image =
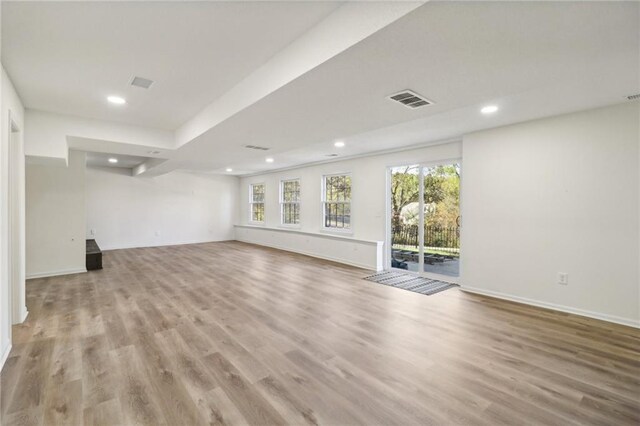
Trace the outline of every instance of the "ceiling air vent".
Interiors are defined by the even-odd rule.
[[[154,82],[154,81],[142,77],[134,76],[131,82],[131,86],[140,87],[140,88],[149,89]]]
[[[337,157],[338,155],[339,154],[332,153],[331,154],[327,154],[324,156],[329,157]]]
[[[393,101],[398,102],[408,108],[413,109],[433,104],[433,102],[428,100],[422,96],[410,90],[405,90],[395,94],[388,97]]]
[[[629,100],[636,100],[640,99],[640,93],[638,94],[627,96],[628,101]]]
[[[265,151],[269,150],[270,148],[258,146],[252,145],[245,145],[244,147],[249,149]]]

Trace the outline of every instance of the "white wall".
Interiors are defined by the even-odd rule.
[[[322,234],[322,228],[321,185],[323,175],[348,172],[352,178],[352,231],[346,236],[355,240],[368,241],[384,241],[386,237],[386,201],[387,168],[393,166],[457,159],[461,158],[461,142],[454,142],[416,149],[351,159],[242,178],[240,185],[240,225],[249,225],[249,187],[251,183],[265,183],[265,228],[280,228],[279,180],[299,178],[301,183],[300,226],[297,231],[309,234],[309,241],[305,243],[304,253],[333,260],[339,260],[325,255],[323,247],[326,242],[324,238],[313,238],[313,234]],[[252,238],[243,230],[237,230],[236,235],[240,240],[291,250],[286,234],[281,231],[273,231],[267,238],[262,231],[260,239]],[[341,254],[342,261],[360,266],[366,265],[374,269],[381,259],[364,259],[359,254],[346,258]],[[358,244],[354,242],[352,251],[357,250]]]
[[[86,199],[87,211],[86,238],[95,238],[102,250],[132,247],[141,247],[216,241],[233,239],[233,224],[237,216],[238,178],[230,176],[200,175],[180,172],[173,172],[153,178],[133,177],[127,169],[104,168],[88,168],[86,172]]]
[[[145,147],[173,149],[175,144],[173,132],[137,126],[72,116],[28,109],[26,113],[26,120],[29,125],[25,135],[25,152],[27,156],[38,157],[51,163],[57,161],[66,165],[68,153],[70,148],[68,138],[85,138],[93,140],[99,140],[104,145],[111,143],[125,144],[129,143]],[[130,152],[134,155],[140,155],[147,150],[139,152]]]
[[[31,164],[27,164],[26,181],[26,272],[28,278],[85,272],[85,153],[70,150],[68,167],[63,166]]]
[[[0,321],[0,367],[2,366],[10,348],[11,340],[11,325],[14,318],[23,318],[26,313],[24,297],[24,221],[19,220],[20,216],[24,211],[24,163],[22,131],[24,130],[24,109],[11,81],[2,67],[0,90],[1,106],[0,111],[1,117],[0,160]],[[18,228],[10,235],[9,229],[9,222],[12,216],[17,219]],[[11,128],[9,116],[20,131],[11,135]],[[12,275],[15,281],[11,292],[10,287],[10,265],[13,269]],[[20,310],[12,319],[12,312],[17,306]],[[11,245],[9,239],[11,235],[14,237]],[[11,302],[10,295],[16,300]],[[9,160],[11,155],[11,168]],[[8,253],[11,247],[12,253]],[[10,180],[10,169],[12,175]]]
[[[463,257],[461,277],[464,287],[489,294],[633,325],[640,325],[639,226],[639,189],[640,102],[630,103],[544,119],[475,133],[464,137],[463,147],[464,155],[462,198],[463,219],[462,248]],[[569,284],[565,286],[557,284],[557,272],[569,273]]]

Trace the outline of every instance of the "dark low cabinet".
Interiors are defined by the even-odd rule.
[[[88,271],[93,270],[97,270],[102,269],[102,253],[94,238],[86,240],[86,241],[86,268]]]

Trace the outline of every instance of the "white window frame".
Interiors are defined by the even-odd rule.
[[[265,207],[266,203],[266,185],[263,181],[249,184],[249,223],[259,225],[264,225],[266,217],[266,211]],[[262,203],[254,202],[253,198],[253,194],[254,186],[259,186],[261,185],[263,186],[264,196]],[[255,204],[263,204],[263,221],[257,221],[253,220],[253,208]]]
[[[280,226],[284,227],[293,228],[300,228],[301,216],[300,205],[301,187],[300,178],[293,178],[291,179],[284,179],[280,180],[279,203],[280,201]],[[297,182],[299,190],[298,201],[292,202],[285,202],[284,197],[284,185],[289,182]],[[284,223],[284,208],[285,204],[294,204],[298,206],[298,223]]]
[[[353,234],[353,212],[352,208],[353,204],[353,179],[350,172],[346,172],[342,173],[337,173],[327,174],[322,176],[321,191],[321,221],[322,219],[321,230],[325,232],[332,232],[349,235]],[[333,204],[337,202],[333,201],[326,201],[326,181],[328,177],[344,176],[349,177],[351,186],[350,195],[350,201],[338,202],[339,203],[348,204],[350,213],[349,228],[341,228],[326,226],[326,204],[330,203]]]

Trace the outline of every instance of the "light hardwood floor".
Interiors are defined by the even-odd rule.
[[[103,271],[28,281],[27,288],[29,315],[26,324],[14,327],[15,345],[1,374],[1,424],[119,424],[180,425],[203,424],[356,424],[441,425],[470,424],[637,425],[640,420],[640,334],[638,330],[451,290],[430,297],[364,281],[367,271],[280,251],[235,242],[106,251]]]

